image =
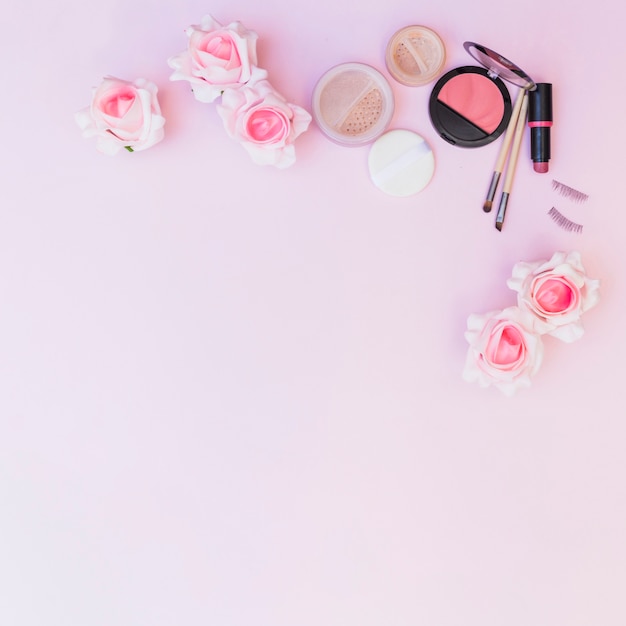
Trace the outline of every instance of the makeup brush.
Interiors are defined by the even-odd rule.
[[[488,192],[486,200],[483,206],[483,210],[487,213],[491,211],[493,201],[500,178],[514,133],[518,120],[523,98],[526,93],[526,88],[520,88],[514,106],[507,128],[500,151],[498,155],[491,182]]]
[[[501,231],[511,190],[521,143],[525,127],[528,108],[528,96],[526,90],[524,90],[523,100],[516,128],[507,169],[503,186],[503,189],[496,218],[495,226],[499,232]]]

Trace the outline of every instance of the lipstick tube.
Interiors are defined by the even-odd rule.
[[[551,156],[550,130],[553,124],[552,97],[552,83],[537,83],[534,91],[529,92],[529,105],[528,124],[531,134],[531,155],[534,171],[541,173],[547,173]]]

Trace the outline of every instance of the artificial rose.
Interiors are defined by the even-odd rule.
[[[537,332],[550,334],[566,342],[571,342],[581,337],[584,332],[581,320],[581,314],[596,305],[599,299],[599,281],[587,278],[579,252],[556,252],[549,261],[540,261],[532,263],[520,262],[514,266],[511,277],[507,282],[508,286],[517,292],[518,305],[532,313],[535,318],[535,327]]]
[[[500,311],[491,312],[481,315],[473,314],[468,317],[465,336],[469,345],[463,376],[467,382],[477,382],[483,387],[494,385],[507,395],[512,395],[518,387],[529,386],[532,378],[540,367],[543,356],[543,346],[540,336],[532,330],[533,319],[530,313],[517,307],[510,307]]]
[[[195,98],[202,102],[209,103],[214,101],[227,89],[237,88],[249,82],[265,79],[267,72],[257,66],[256,42],[258,37],[256,32],[248,30],[239,22],[233,22],[226,26],[221,26],[212,16],[208,15],[202,19],[200,24],[188,27],[185,32],[189,39],[186,51],[168,59],[169,66],[175,70],[169,80],[185,80],[190,82]]]
[[[131,82],[107,76],[100,85],[94,89],[91,105],[75,114],[75,119],[85,138],[97,137],[97,149],[105,154],[114,155],[124,148],[132,152],[147,149],[163,139],[165,120],[161,113],[157,97],[157,86],[153,83],[141,78]]]
[[[295,161],[295,139],[308,128],[312,118],[306,110],[296,105],[288,103],[285,98],[275,91],[268,81],[264,80],[243,89],[225,91],[221,103],[217,108],[226,130],[231,137],[241,142],[256,164],[273,165],[279,168],[290,167]]]

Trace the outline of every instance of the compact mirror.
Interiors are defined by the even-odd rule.
[[[467,41],[463,45],[466,51],[475,59],[489,71],[490,75],[499,77],[517,86],[531,91],[535,89],[535,83],[523,70],[506,58],[494,51],[476,43]]]

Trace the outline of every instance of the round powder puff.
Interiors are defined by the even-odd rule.
[[[434,174],[435,164],[434,155],[430,146],[420,135],[408,130],[393,130],[384,134],[375,141],[370,150],[368,160],[370,176],[375,185],[384,192],[390,195],[402,197],[416,194],[426,187]]]

